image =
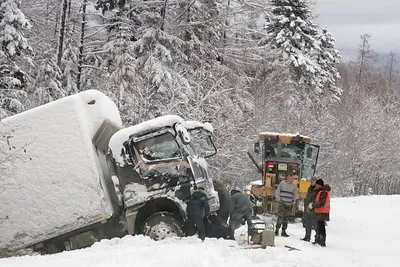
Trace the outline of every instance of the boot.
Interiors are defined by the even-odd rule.
[[[307,242],[310,242],[310,238],[309,237],[305,237],[300,240]]]
[[[281,226],[280,224],[276,224],[275,231],[275,236],[278,236],[279,234],[279,230]]]
[[[286,233],[286,229],[282,229],[282,231],[281,236],[285,237],[289,237],[290,236]]]
[[[326,235],[321,235],[319,244],[323,247],[326,247]]]
[[[318,233],[315,237],[315,241],[312,243],[313,245],[321,243],[320,242],[320,236]]]

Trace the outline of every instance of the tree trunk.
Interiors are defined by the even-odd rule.
[[[86,17],[86,12],[87,0],[84,0],[82,10],[82,16],[81,29],[80,42],[79,49],[78,64],[77,83],[77,91],[79,92],[81,89],[81,83],[82,71],[83,59],[84,39],[85,35]]]
[[[66,15],[68,4],[68,0],[63,0],[62,10],[61,15],[60,27],[59,34],[58,51],[57,58],[57,64],[59,68],[61,65],[62,56],[63,52],[63,47],[65,36],[65,29],[66,19]]]
[[[162,23],[160,28],[163,32],[164,31],[164,27],[165,21],[166,12],[167,4],[168,0],[165,0],[164,3],[162,10],[161,9]]]

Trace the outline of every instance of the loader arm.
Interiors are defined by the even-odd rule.
[[[257,168],[260,173],[261,173],[263,172],[262,167],[258,165],[258,164],[251,153],[248,151],[247,152],[247,153],[250,158]]]

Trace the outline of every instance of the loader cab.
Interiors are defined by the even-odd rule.
[[[276,185],[285,177],[289,175],[295,176],[297,181],[301,180],[305,181],[315,174],[319,151],[319,145],[310,144],[311,140],[309,137],[299,135],[267,133],[263,133],[259,135],[259,140],[256,141],[254,147],[254,152],[262,157],[263,167],[263,176],[267,173],[272,173],[276,175]]]

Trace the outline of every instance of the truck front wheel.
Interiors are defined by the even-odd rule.
[[[169,237],[178,236],[183,236],[182,224],[178,218],[174,214],[166,212],[157,212],[147,218],[144,224],[143,229],[143,234],[150,237],[154,240],[162,240]]]

